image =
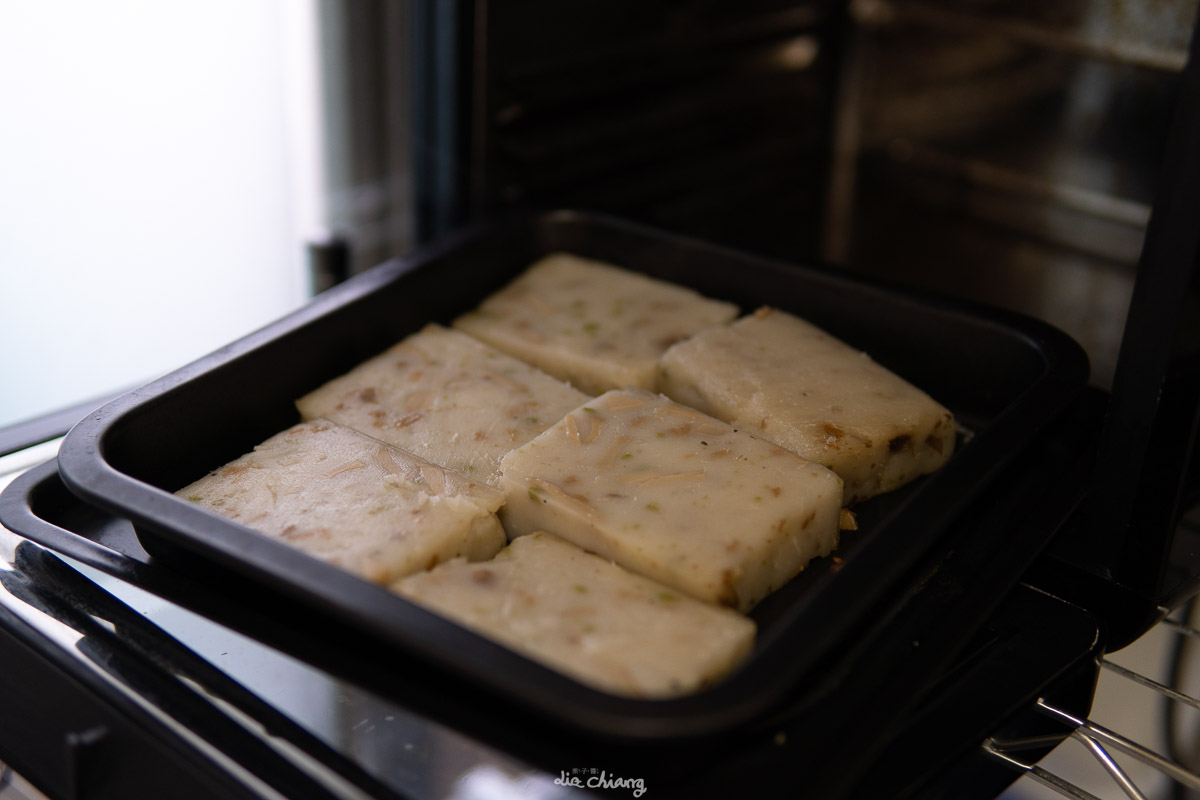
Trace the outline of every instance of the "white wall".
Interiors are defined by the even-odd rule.
[[[270,321],[302,303],[308,293],[303,241],[319,231],[315,63],[311,3],[298,0],[103,0],[0,0],[0,426],[155,377]]]

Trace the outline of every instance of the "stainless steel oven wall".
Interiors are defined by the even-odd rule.
[[[798,259],[819,258],[894,280],[1019,310],[1053,322],[1083,343],[1092,360],[1094,384],[1109,387],[1156,182],[1171,105],[1195,12],[1194,2],[1085,2],[874,0],[743,3],[490,3],[458,3],[471,34],[469,95],[470,211],[477,216],[518,208],[564,206],[605,211],[752,250]]]
[[[825,0],[755,0],[741,3],[685,2],[658,3],[624,0],[600,3],[545,0],[518,3],[477,1],[472,4],[474,56],[471,131],[471,209],[480,216],[518,208],[570,207],[612,213],[659,227],[790,259],[810,258],[818,251],[828,163],[829,134],[842,4]]]
[[[312,254],[315,281],[320,289],[412,249],[416,236],[416,173],[428,154],[422,147],[415,121],[421,115],[419,84],[427,51],[414,47],[429,40],[418,28],[425,3],[370,0],[316,0],[321,82],[321,119],[329,241],[318,243]]]
[[[1093,363],[1093,382],[1106,388],[1111,382],[1136,267],[1160,171],[1167,130],[1196,9],[1195,2],[1086,2],[853,0],[838,108],[838,131],[825,252],[830,259],[909,282],[1021,310],[1057,324],[1086,346]]]

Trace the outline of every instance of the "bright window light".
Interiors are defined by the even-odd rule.
[[[163,3],[150,0],[43,0],[0,5],[0,368],[0,427],[154,378],[265,324],[303,303],[309,293],[304,244],[320,234],[321,184],[314,0],[214,0]]]

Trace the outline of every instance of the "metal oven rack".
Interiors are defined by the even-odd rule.
[[[1110,655],[1100,658],[1099,667],[1117,678],[1106,690],[1115,693],[1144,689],[1156,696],[1163,736],[1169,743],[1165,754],[1128,733],[1079,716],[1039,698],[1037,711],[1070,731],[1068,741],[1059,744],[1060,735],[1049,739],[1077,763],[1092,760],[1097,767],[1083,780],[1077,776],[1067,777],[1044,764],[1045,758],[1029,758],[1031,751],[1040,755],[1047,743],[1046,737],[1007,738],[1003,736],[989,737],[981,746],[989,756],[1027,777],[1012,788],[1011,797],[1033,797],[1029,786],[1036,783],[1047,790],[1037,797],[1056,794],[1077,800],[1096,800],[1116,794],[1136,800],[1147,800],[1186,797],[1185,791],[1200,792],[1200,772],[1194,747],[1191,757],[1177,740],[1179,708],[1200,709],[1200,699],[1179,688],[1200,676],[1200,663],[1185,661],[1188,639],[1200,639],[1200,629],[1182,620],[1190,617],[1191,602],[1183,614],[1166,618],[1146,637],[1162,636],[1170,641],[1161,665],[1169,669],[1166,683],[1122,665]],[[1145,765],[1141,775],[1131,776],[1128,764]]]

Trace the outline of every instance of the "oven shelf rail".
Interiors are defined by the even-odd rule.
[[[1086,748],[1110,780],[1131,800],[1148,800],[1149,795],[1135,782],[1116,760],[1110,751],[1117,751],[1150,767],[1174,783],[1192,790],[1200,791],[1200,774],[1170,758],[1109,728],[1088,719],[1079,717],[1049,703],[1044,699],[1038,699],[1036,706],[1038,712],[1071,728],[1070,737]],[[1044,747],[1061,739],[1056,735],[1006,739],[992,736],[981,745],[989,756],[1022,773],[1033,781],[1073,800],[1102,800],[1099,795],[1023,758],[1022,753],[1044,752]],[[1200,699],[1105,658],[1100,658],[1100,667],[1129,682],[1152,690],[1168,702],[1200,710]],[[1200,629],[1165,617],[1158,625],[1177,636],[1200,640]]]

